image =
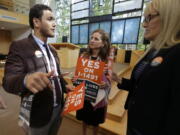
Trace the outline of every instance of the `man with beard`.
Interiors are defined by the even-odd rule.
[[[29,15],[29,21],[30,25],[34,32],[26,38],[18,41],[14,41],[11,45],[5,67],[5,72],[3,82],[3,86],[6,91],[11,93],[16,94],[21,96],[21,107],[19,116],[20,120],[19,124],[24,128],[28,135],[56,135],[61,122],[61,118],[60,114],[62,110],[64,102],[63,94],[67,89],[72,91],[72,87],[67,85],[62,76],[59,65],[60,65],[58,57],[56,52],[54,48],[47,44],[47,37],[54,37],[55,26],[56,26],[54,17],[51,8],[42,4],[38,4],[33,6],[30,10]]]

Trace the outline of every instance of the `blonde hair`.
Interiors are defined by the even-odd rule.
[[[145,17],[146,16],[151,12],[155,11],[158,12],[160,17],[161,23],[160,33],[159,34],[154,41],[151,41],[150,46],[146,51],[136,63],[137,64],[152,48],[156,49],[158,51],[162,48],[169,48],[178,44],[179,42],[180,44],[180,20],[179,22],[180,16],[180,0],[152,0],[147,6],[144,12]]]
[[[147,7],[145,10],[145,16],[153,10],[154,12],[154,10],[158,12],[160,17],[161,25],[160,32],[159,34],[154,41],[151,42],[151,47],[149,48],[154,48],[158,50],[162,48],[168,48],[173,46],[179,43],[180,43],[180,20],[179,22],[180,16],[180,0],[153,0]]]

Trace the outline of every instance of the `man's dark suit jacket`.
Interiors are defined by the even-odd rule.
[[[144,59],[144,57],[134,68],[130,80],[124,78],[122,81],[122,84],[118,84],[119,89],[124,89],[129,91],[128,99],[127,99],[125,107],[128,111],[128,128],[133,129],[137,132],[141,132],[133,135],[180,135],[179,123],[180,121],[180,43],[170,48],[162,49],[150,60],[138,79],[136,80],[134,76],[138,66]],[[153,65],[152,62],[156,58],[162,58],[162,63],[157,64]]]
[[[32,94],[29,90],[24,87],[24,79],[27,74],[35,72],[48,72],[47,67],[46,60],[44,56],[44,55],[41,57],[37,57],[37,55],[35,55],[35,52],[40,51],[42,51],[41,50],[38,45],[30,34],[29,37],[21,40],[19,41],[14,42],[11,44],[8,56],[5,66],[5,72],[3,80],[3,86],[6,91],[15,94],[19,95],[23,98],[24,96],[28,96]],[[31,112],[30,115],[30,126],[33,127],[39,127],[43,126],[47,124],[51,118],[52,113],[53,109],[53,91],[47,88],[44,90],[36,94],[35,95],[33,99]],[[50,49],[55,58],[57,65],[59,75],[61,75],[59,65],[59,60],[56,52],[54,48],[50,47]],[[65,82],[62,77],[61,79],[61,83],[63,90],[64,92],[65,90]],[[62,95],[62,97],[61,103],[63,107],[64,100],[64,97]]]

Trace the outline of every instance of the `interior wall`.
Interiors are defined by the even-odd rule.
[[[12,39],[11,32],[7,30],[0,30],[0,53],[3,54],[8,54],[10,43],[11,45]]]
[[[19,40],[24,38],[28,36],[30,33],[31,32],[29,28],[24,28],[26,29],[20,29],[9,31],[11,30],[0,30],[0,53],[3,54],[8,54],[10,45],[12,42],[13,41]]]
[[[30,28],[23,28],[14,30],[10,31],[12,32],[12,39],[13,41],[20,40],[24,38],[28,37],[28,36],[31,32]]]

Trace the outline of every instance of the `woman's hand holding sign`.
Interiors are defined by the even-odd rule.
[[[71,81],[74,83],[78,78],[79,77],[75,75],[75,76],[72,77]]]
[[[108,87],[108,84],[105,82],[103,80],[99,86],[100,86],[100,89],[104,89],[104,88]]]

